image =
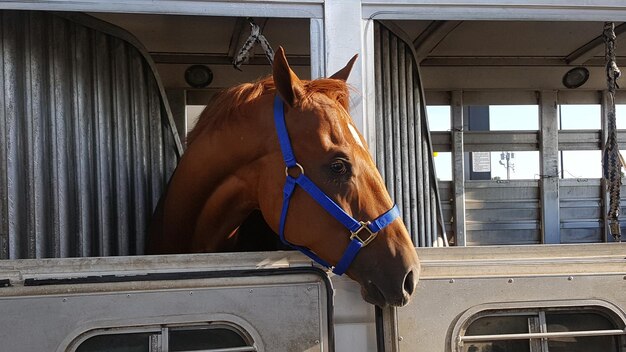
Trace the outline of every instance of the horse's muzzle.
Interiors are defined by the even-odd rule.
[[[361,291],[363,299],[369,303],[382,307],[390,306],[401,307],[407,305],[410,301],[411,297],[415,291],[419,276],[419,266],[410,268],[404,277],[400,285],[395,286],[387,285],[380,285],[380,287],[375,283],[369,280],[363,284]]]

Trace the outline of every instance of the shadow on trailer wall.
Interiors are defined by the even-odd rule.
[[[137,41],[121,29],[86,15],[41,12],[1,11],[0,16],[2,70],[0,76],[3,93],[0,97],[0,184],[0,259],[101,256],[143,254],[147,225],[153,209],[177,163],[181,149],[162,86],[150,58]]]

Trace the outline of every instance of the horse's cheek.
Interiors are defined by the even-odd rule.
[[[266,221],[270,227],[276,231],[278,229],[280,218],[280,212],[282,208],[282,191],[283,183],[277,182],[278,178],[278,175],[265,175],[265,177],[261,177],[257,190],[259,207]]]

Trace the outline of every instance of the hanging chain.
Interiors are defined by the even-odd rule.
[[[614,23],[605,21],[603,34],[604,38],[608,96],[607,116],[608,120],[608,136],[603,155],[603,171],[607,186],[607,190],[609,194],[609,204],[608,217],[610,232],[613,237],[616,241],[621,242],[621,231],[619,222],[620,204],[620,192],[622,181],[622,175],[621,171],[623,164],[617,141],[616,115],[615,104],[615,94],[617,86],[617,80],[620,77],[621,73],[616,63],[615,45],[616,37],[614,30]]]
[[[260,44],[270,64],[270,66],[273,62],[274,52],[266,38],[260,32],[260,27],[250,18],[247,19],[251,27],[251,33],[236,56],[233,62],[233,65],[236,69],[241,71],[241,66],[248,58],[251,50],[257,42]]]

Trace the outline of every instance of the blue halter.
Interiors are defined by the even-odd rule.
[[[291,247],[300,251],[324,267],[333,268],[333,272],[338,275],[342,275],[353,261],[360,249],[370,243],[376,236],[378,232],[390,224],[400,215],[397,204],[375,220],[366,222],[356,220],[349,215],[320,189],[304,173],[304,169],[296,160],[291,145],[284,117],[284,105],[280,97],[276,95],[274,103],[274,118],[279,141],[286,167],[286,181],[283,192],[283,204],[279,228],[279,235],[282,242]],[[284,235],[284,231],[290,200],[295,190],[296,184],[300,186],[319,204],[351,232],[350,243],[338,263],[334,268],[306,247],[294,245],[287,241]],[[297,168],[300,173],[294,177],[287,172],[293,168]],[[363,231],[368,232],[369,236],[363,240],[359,235]]]

